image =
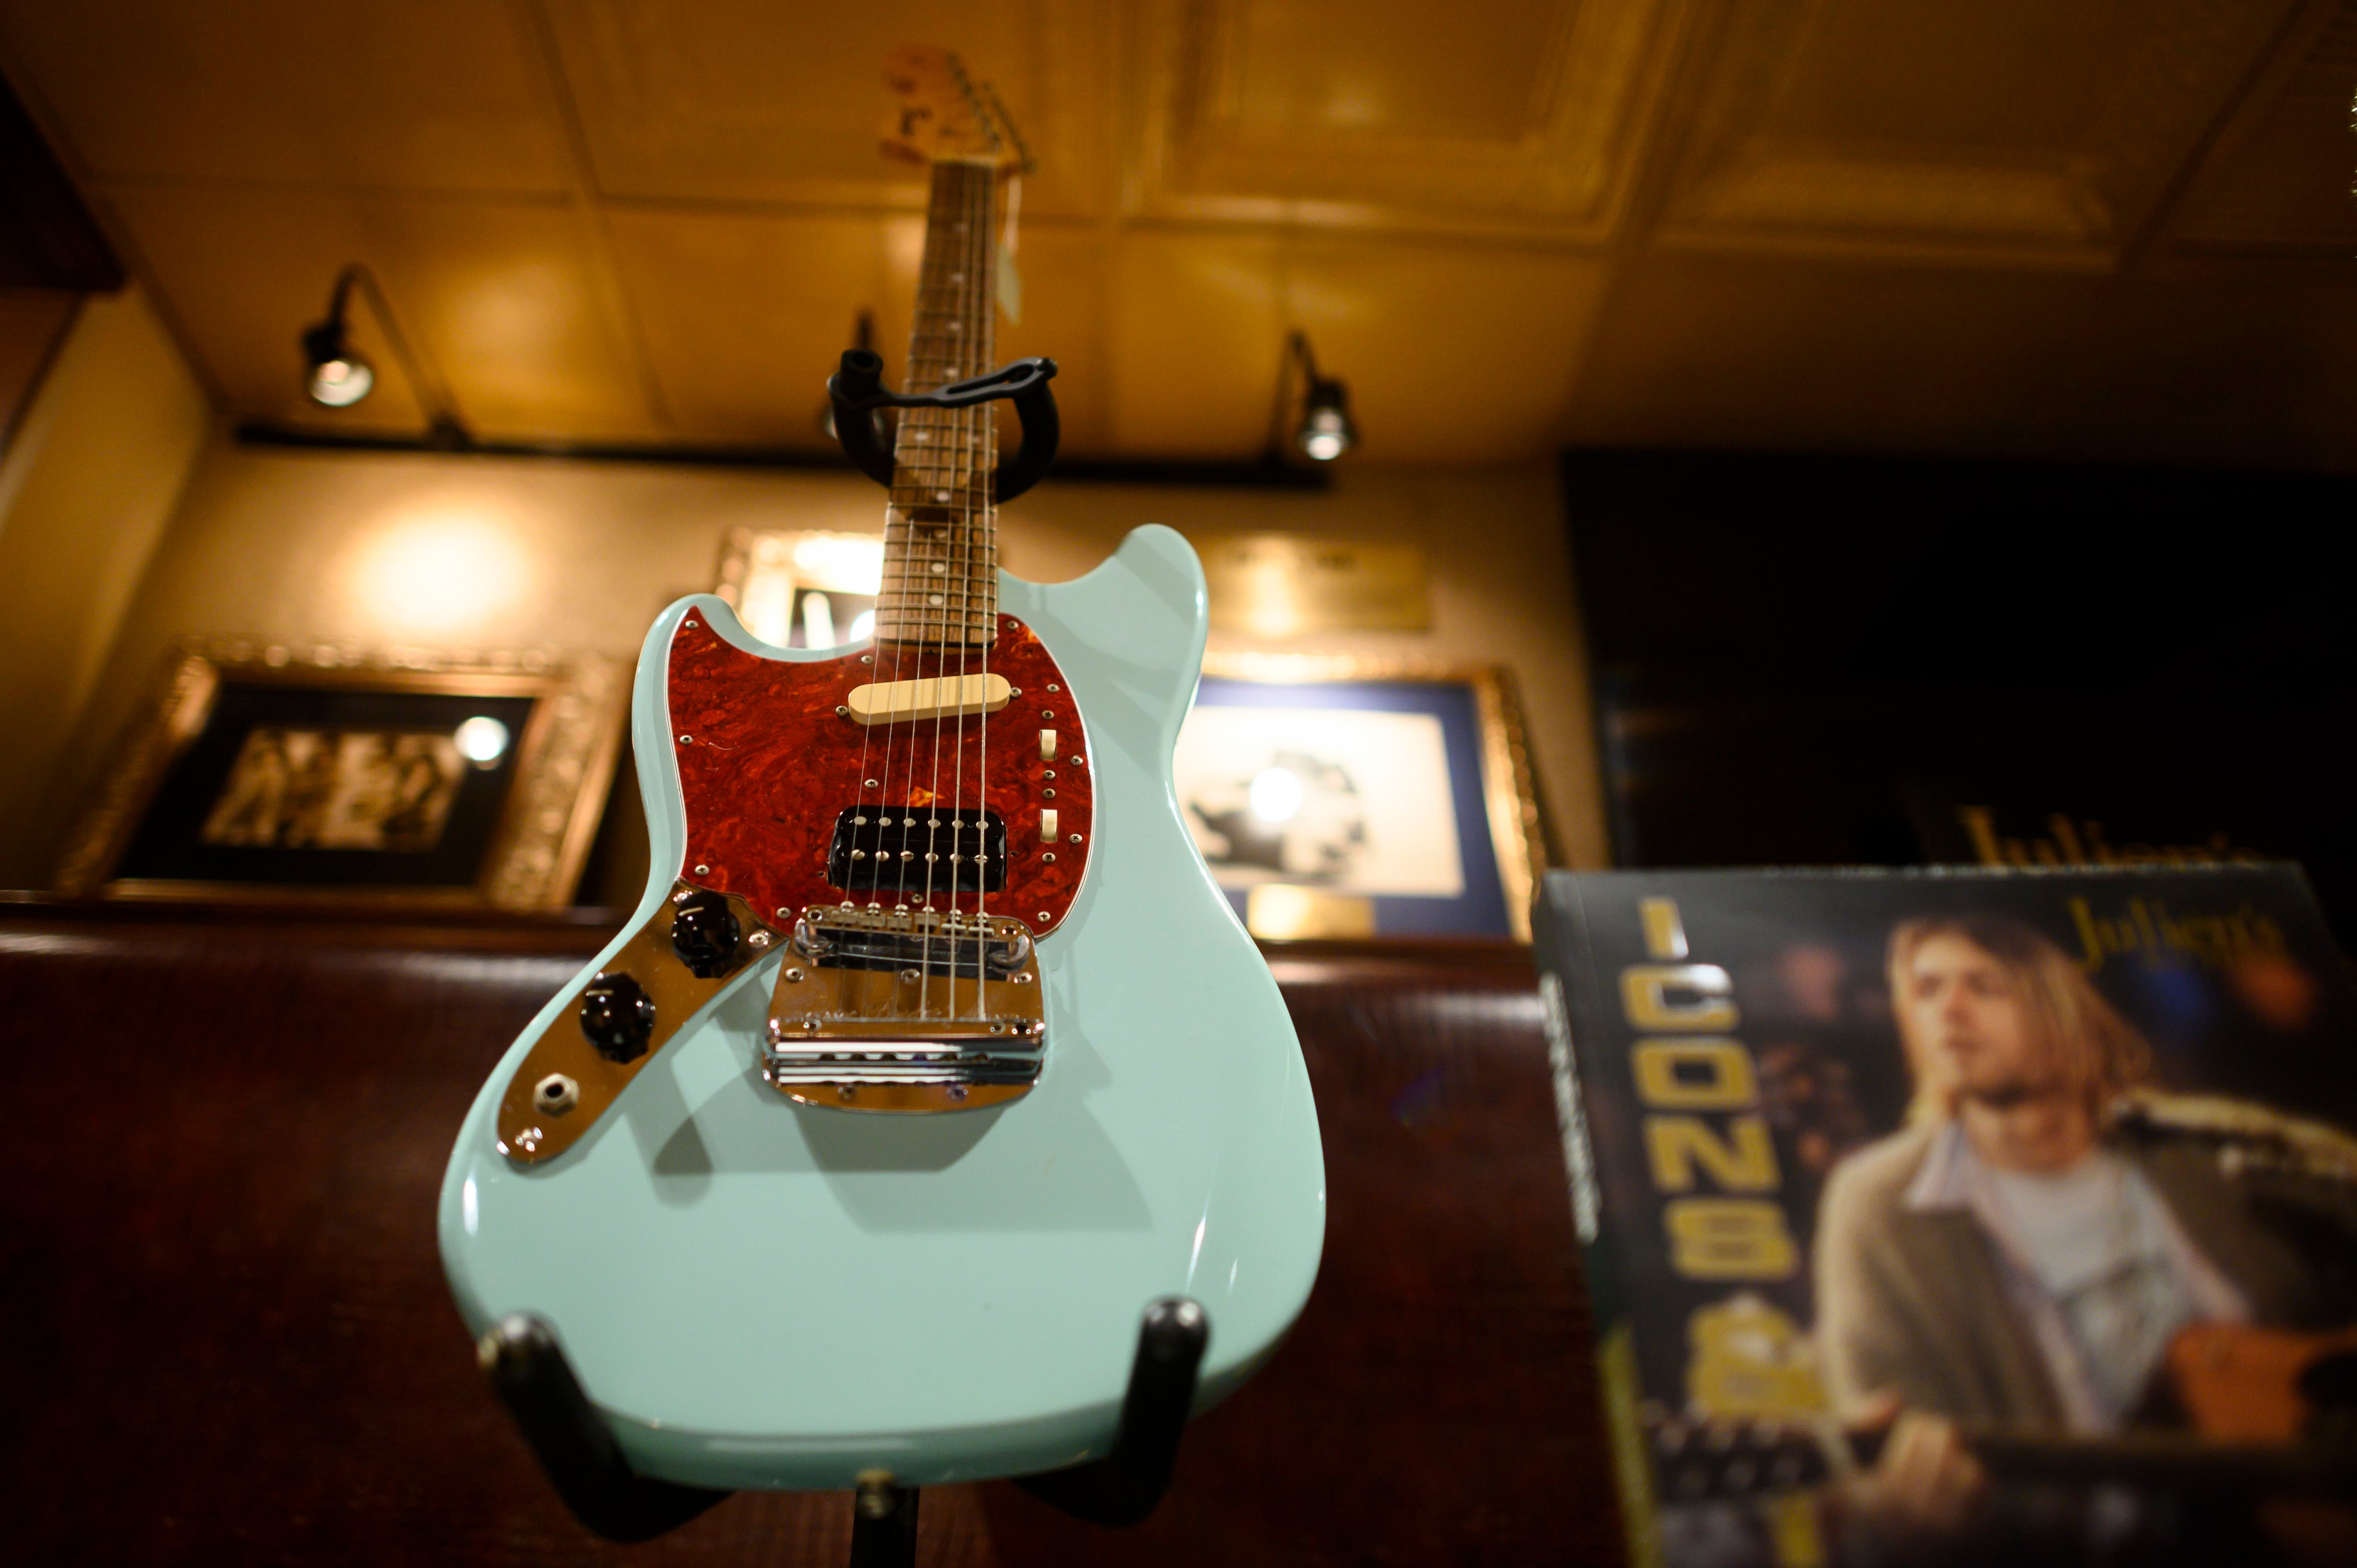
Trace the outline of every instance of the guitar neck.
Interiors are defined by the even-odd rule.
[[[986,403],[960,410],[906,410],[898,432],[876,631],[881,640],[963,647],[988,643],[995,628],[996,564],[993,475],[997,462],[995,405]],[[907,392],[928,392],[990,370],[994,360],[996,168],[986,159],[943,159],[933,164],[925,243],[908,359]]]

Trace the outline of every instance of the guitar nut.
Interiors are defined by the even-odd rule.
[[[577,1081],[563,1073],[552,1073],[541,1079],[535,1086],[533,1103],[536,1110],[548,1116],[563,1116],[578,1103],[579,1093]]]

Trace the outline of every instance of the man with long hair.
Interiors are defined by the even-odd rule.
[[[2305,1204],[2348,1240],[2348,1184],[2327,1180],[2320,1205],[2296,1159],[2272,1189],[2241,1177],[2238,1153],[2254,1136],[2290,1146],[2324,1131],[2228,1102],[2169,1101],[2145,1090],[2152,1052],[2069,957],[2032,927],[2002,915],[1910,918],[1892,932],[1888,962],[1892,1005],[1915,1086],[1909,1126],[1842,1161],[1823,1197],[1815,1251],[1817,1326],[1830,1391],[1852,1419],[1896,1422],[1860,1500],[1915,1528],[1957,1523],[1986,1484],[1959,1434],[1962,1424],[2094,1436],[2170,1416],[2155,1374],[2177,1332],[2199,1322],[2319,1326],[2349,1321],[2343,1285],[2264,1209]]]

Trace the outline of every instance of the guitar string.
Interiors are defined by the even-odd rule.
[[[973,246],[977,284],[970,308],[974,339],[986,361],[995,358],[995,288],[983,286],[983,279],[995,283],[990,231],[997,173],[994,167],[984,174],[978,195],[981,220]],[[976,406],[968,445],[974,464],[973,490],[989,542],[981,570],[988,575],[987,588],[995,589],[995,496],[990,492],[996,478],[995,409],[987,403]],[[989,617],[982,631],[980,695],[976,724],[981,756],[975,775],[976,797],[974,816],[980,853],[986,856],[988,808],[985,767],[988,727],[989,654],[997,626],[995,592],[982,591]],[[974,1016],[977,1024],[984,1018],[987,951],[985,911],[989,861],[976,861]],[[976,593],[974,530],[969,526],[959,567],[967,593],[963,617],[964,638],[973,637],[972,601]],[[957,777],[958,817],[963,818],[963,706],[961,703]],[[961,672],[965,662],[962,638]]]
[[[968,822],[963,789],[966,705],[963,700],[975,593],[973,568],[977,515],[989,527],[988,498],[978,488],[989,482],[990,452],[979,434],[986,428],[992,407],[985,402],[961,412],[959,444],[964,467],[961,489],[962,536],[958,542],[958,633],[956,641],[959,689],[951,818],[953,825]],[[978,166],[969,170],[968,221],[964,274],[969,285],[963,304],[967,351],[974,357],[975,374],[986,371],[991,361],[989,302],[991,274],[986,249],[996,169]],[[954,1019],[960,948],[953,925],[958,910],[958,881],[953,864],[949,899],[952,920],[949,956],[948,1014]],[[986,843],[986,801],[981,801],[974,815],[978,838]],[[975,994],[979,1017],[983,954],[977,950]],[[962,850],[965,829],[952,825],[952,843]],[[977,899],[988,863],[977,860]]]
[[[888,811],[899,725],[892,715],[901,695],[904,662],[910,650],[907,578],[918,536],[918,523],[911,509],[901,505],[896,494],[894,510],[900,513],[901,546],[897,585],[885,585],[895,599],[892,676],[883,694],[886,739],[884,765],[879,772],[879,820]],[[913,392],[939,390],[931,373],[926,347],[926,314],[923,306],[938,286],[938,254],[929,242],[921,257],[919,308],[912,322],[905,390]],[[923,465],[907,461],[909,447],[926,444],[921,435],[931,428],[920,416],[902,420],[895,445],[899,467],[920,475]],[[928,238],[954,181],[948,166],[937,166],[929,202]],[[894,865],[895,906],[906,909],[908,860],[905,849]],[[923,662],[922,618],[920,615],[914,655],[920,677]],[[912,782],[917,738],[911,723],[909,769]],[[892,564],[889,534],[892,513],[888,511],[887,565]],[[881,892],[883,877],[877,876],[874,891]],[[878,854],[882,852],[882,832],[878,830]],[[880,906],[880,899],[871,899],[871,907]]]
[[[870,700],[883,702],[880,721],[885,741],[882,758],[874,780],[867,779],[863,759],[859,816],[866,814],[866,789],[877,788],[872,858],[882,858],[896,736],[890,710],[897,694],[904,650],[899,609],[888,609],[888,600],[904,600],[891,587],[896,523],[900,529],[899,546],[904,554],[909,546],[913,523],[904,504],[900,473],[921,423],[908,410],[895,426],[895,483],[889,487],[885,533],[884,572],[879,581],[875,647],[871,659],[876,688]],[[929,256],[920,258],[920,308],[912,322],[904,391],[920,391],[921,306],[931,262]],[[879,909],[883,877],[880,867],[870,867],[869,909]],[[893,649],[891,675],[887,678],[881,651],[888,640]],[[929,229],[940,197],[937,188],[929,198]],[[877,723],[873,719],[867,725],[871,735]]]
[[[931,913],[941,803],[938,789],[944,716],[941,701],[947,678],[952,589],[946,569],[952,541],[944,538],[939,564],[931,560],[929,549],[924,578],[927,607],[920,615],[920,630],[931,630],[927,622],[937,622],[938,637],[933,645],[934,720],[928,794],[923,909]],[[952,424],[962,437],[946,468],[953,501],[942,510],[953,520],[944,526],[970,528],[970,486],[972,454],[963,437],[967,410],[950,410]],[[959,269],[952,277],[970,297],[976,286],[971,265],[972,238],[975,224],[972,200],[973,169],[967,166],[954,166],[946,182],[955,187],[959,204],[958,233],[963,242]],[[919,1016],[929,1016],[933,940],[931,926],[919,924]],[[949,345],[950,358],[942,371],[942,385],[952,384],[972,368],[963,362],[974,347],[952,328],[956,339]],[[912,721],[908,798],[914,804],[920,731]],[[948,980],[949,1009],[954,1011],[954,946]],[[925,663],[921,644],[917,661],[919,690],[923,690]],[[904,851],[901,908],[906,908],[905,874],[909,864]],[[939,594],[932,593],[935,564],[942,566]],[[940,599],[938,618],[930,614],[934,598]],[[903,572],[902,602],[907,603],[907,573]],[[951,699],[962,705],[963,687]]]
[[[921,908],[923,913],[933,913],[933,880],[938,863],[936,858],[941,804],[938,789],[943,721],[942,683],[946,675],[945,645],[937,642],[934,649],[934,730],[932,735],[931,783],[928,789],[924,893]],[[932,927],[920,920],[919,948],[919,1017],[929,1017],[933,940]],[[942,575],[940,632],[945,643],[948,629],[949,591],[945,570]],[[963,365],[952,361],[944,371],[944,385],[957,381]],[[946,476],[952,487],[962,489],[962,478],[953,457]],[[927,597],[931,602],[934,564],[929,558],[925,564]],[[911,771],[910,799],[915,795],[914,778],[915,727],[912,723]],[[925,676],[921,652],[919,660],[920,690]],[[963,272],[951,274],[953,283],[965,283]],[[952,424],[959,417],[959,410],[949,411]],[[952,950],[952,999],[954,995],[953,953]],[[958,193],[962,203],[965,194],[962,188]]]
[[[959,706],[962,733],[963,686],[944,694],[941,683],[948,682],[950,619],[953,592],[946,567],[954,542],[954,533],[944,541],[940,561],[927,563],[929,584],[938,565],[941,588],[940,641],[936,646],[936,696],[929,825],[941,822],[942,802],[939,791],[942,742],[946,717],[939,699],[945,694]],[[971,456],[964,445],[965,409],[950,410],[950,429],[957,437],[946,473],[955,498],[952,529],[970,524],[967,507]],[[961,234],[965,243],[958,257],[959,269],[952,277],[969,295],[975,285],[969,266],[972,222],[971,169],[960,165]],[[956,947],[952,936],[948,950],[945,1013],[955,1015]],[[928,928],[924,940],[925,990],[920,994],[920,1015],[929,1014],[932,931]],[[962,361],[973,348],[961,335],[954,345],[962,359],[954,371],[970,372],[975,368]],[[938,863],[933,859],[932,827],[929,827],[927,908],[931,908],[931,873]],[[956,908],[954,872],[949,882],[949,911],[953,918]],[[954,807],[950,813],[952,823],[958,819]]]
[[[981,634],[981,680],[985,703],[977,719],[976,817],[979,841],[987,854],[989,714],[987,708],[991,653],[1000,628],[996,595],[996,413],[985,405],[977,423],[976,442],[985,464],[978,483],[990,488],[981,491],[987,538],[982,569],[987,610]],[[987,863],[985,859],[977,876],[974,921],[976,940],[975,1017],[977,1025],[984,1019],[987,952]],[[992,342],[995,359],[996,287],[982,292],[975,307],[979,321],[977,336]],[[987,247],[992,243],[988,230],[996,191],[996,169],[984,185],[984,234],[979,243],[985,266],[996,263]],[[974,578],[969,539],[969,558],[964,569],[970,585]],[[1001,862],[1007,860],[1006,846],[1002,846]]]

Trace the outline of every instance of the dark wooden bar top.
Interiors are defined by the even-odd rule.
[[[611,913],[430,922],[290,910],[74,905],[0,900],[0,997],[9,1132],[0,1142],[0,1403],[8,1554],[16,1562],[841,1564],[849,1552],[848,1495],[739,1495],[658,1542],[622,1549],[590,1537],[565,1512],[487,1389],[444,1285],[434,1238],[435,1194],[463,1110],[511,1036],[614,929]],[[1611,1563],[1622,1558],[1533,971],[1522,950],[1480,944],[1319,944],[1271,950],[1312,1072],[1328,1162],[1329,1223],[1318,1287],[1288,1341],[1260,1377],[1191,1427],[1170,1496],[1143,1527],[1113,1532],[1079,1525],[1006,1483],[926,1491],[917,1554],[921,1564]]]

